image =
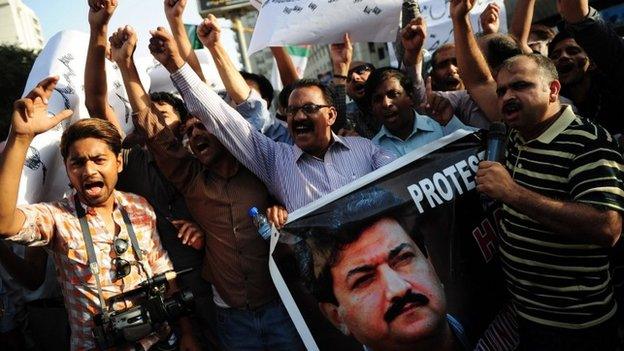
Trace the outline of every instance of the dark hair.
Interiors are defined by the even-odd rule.
[[[393,78],[397,79],[407,95],[412,99],[413,91],[413,80],[402,71],[392,67],[383,67],[373,71],[370,75],[365,84],[365,92],[364,99],[366,106],[370,108],[372,101],[372,97],[378,86],[388,79]]]
[[[485,50],[484,55],[491,70],[495,70],[507,59],[523,53],[517,41],[513,38],[511,36],[499,33],[493,33],[491,34],[485,35],[479,39],[484,44],[483,46]]]
[[[278,96],[278,101],[279,107],[285,108],[288,107],[288,99],[294,88],[294,84],[290,84],[285,86],[284,87],[280,92]]]
[[[121,135],[115,126],[111,123],[105,120],[96,118],[87,118],[85,119],[81,119],[69,126],[64,132],[61,138],[60,147],[62,158],[66,159],[71,145],[77,141],[88,138],[93,138],[101,140],[106,143],[116,156],[121,152],[122,144]]]
[[[502,70],[510,71],[520,58],[527,58],[532,61],[538,66],[539,74],[549,82],[553,81],[558,79],[558,73],[553,61],[543,55],[534,53],[526,54],[517,55],[513,57],[508,59],[500,66],[496,76],[498,76],[498,73]]]
[[[241,74],[245,80],[250,80],[256,83],[260,90],[260,94],[263,99],[267,101],[268,108],[270,108],[272,102],[274,97],[274,90],[272,85],[268,79],[264,76],[244,71],[240,71],[240,75]]]
[[[556,34],[555,35],[555,30],[551,27],[541,24],[532,24],[530,30],[530,34],[534,35],[540,39],[541,40],[552,40]]]
[[[180,117],[181,124],[185,124],[189,117],[189,113],[183,101],[179,98],[170,93],[166,92],[151,92],[150,97],[151,101],[156,102],[163,102],[167,103],[173,107],[175,111],[177,111]]]
[[[453,49],[453,51],[455,47],[454,43],[447,43],[438,47],[433,53],[430,60],[431,64],[431,67],[435,69],[436,65],[436,61],[437,57],[441,51],[443,51]]]
[[[303,88],[316,87],[321,90],[324,100],[327,105],[334,106],[333,92],[330,88],[326,86],[316,79],[310,79],[304,78],[292,84],[292,88],[291,95],[294,90]]]
[[[409,222],[413,211],[413,203],[410,199],[402,200],[391,192],[378,187],[374,187],[350,195],[338,201],[337,205],[333,211],[327,214],[325,220],[319,223],[317,218],[314,227],[302,223],[298,226],[303,230],[297,234],[297,228],[288,228],[287,231],[306,238],[306,242],[312,254],[312,260],[313,269],[307,269],[314,276],[307,279],[313,294],[319,302],[329,302],[338,305],[333,288],[333,279],[331,275],[331,267],[336,264],[340,253],[347,245],[357,241],[365,230],[384,218],[391,218],[396,220],[417,245],[426,257],[427,253],[424,243],[424,238],[413,223]]]
[[[564,28],[558,32],[550,42],[548,46],[548,51],[549,55],[554,52],[556,45],[562,41],[566,39],[574,39],[574,36],[572,32]]]

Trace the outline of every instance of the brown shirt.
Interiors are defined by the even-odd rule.
[[[223,178],[216,174],[199,162],[191,153],[186,150],[169,129],[160,127],[155,110],[144,109],[135,116],[139,125],[144,126],[148,135],[148,145],[161,171],[183,195],[193,218],[206,234],[205,255],[202,276],[214,285],[219,294],[228,305],[235,308],[256,308],[278,298],[268,268],[269,246],[259,235],[247,211],[253,206],[264,212],[268,205],[268,192],[266,186],[254,175],[240,164],[233,177]]]

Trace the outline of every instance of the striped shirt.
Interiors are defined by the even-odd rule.
[[[172,79],[182,96],[191,114],[201,119],[204,124],[239,161],[265,183],[271,194],[291,212],[393,161],[395,156],[382,150],[367,139],[359,137],[339,137],[333,133],[333,141],[322,159],[307,154],[297,146],[273,141],[253,128],[241,115],[224,101],[206,84],[202,81],[187,64],[171,75]]]
[[[71,350],[90,350],[96,347],[92,331],[94,324],[93,317],[101,311],[95,279],[90,270],[86,248],[79,220],[76,214],[72,191],[70,195],[58,202],[32,204],[18,207],[25,214],[25,221],[20,233],[5,239],[18,243],[34,246],[46,245],[53,252],[59,281],[62,290],[71,329]],[[84,206],[93,242],[99,268],[99,276],[104,297],[106,299],[135,288],[149,276],[165,272],[173,269],[170,259],[161,244],[156,227],[156,217],[149,203],[142,197],[133,194],[116,191],[111,196],[115,196],[115,206],[113,212],[113,219],[121,231],[116,237],[106,229],[104,222],[92,208]],[[130,274],[121,279],[114,279],[115,273],[113,258],[117,257],[113,247],[114,238],[121,238],[130,243],[129,235],[120,210],[120,206],[126,210],[133,226],[139,246],[143,254],[143,264],[138,264],[132,244],[120,257],[132,263]],[[115,309],[124,308],[124,303],[114,305]]]
[[[581,329],[595,326],[611,318],[616,311],[609,271],[609,249],[575,239],[562,233],[556,233],[540,223],[504,204],[499,247],[508,290],[512,296],[519,317],[540,324],[558,328]],[[549,198],[586,204],[601,209],[624,211],[624,188],[622,181],[623,159],[618,145],[605,129],[575,115],[567,106],[560,117],[540,136],[530,141],[524,141],[517,131],[511,131],[507,148],[507,167],[517,184]]]

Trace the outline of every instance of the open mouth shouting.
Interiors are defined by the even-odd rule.
[[[294,137],[306,136],[311,136],[314,132],[314,126],[313,122],[307,120],[305,121],[293,121],[292,131]]]
[[[521,103],[517,100],[510,100],[504,104],[502,108],[502,112],[505,117],[508,121],[516,119],[519,112],[522,108]]]
[[[104,186],[104,182],[101,180],[88,180],[84,182],[82,187],[86,196],[93,198],[96,198],[103,194],[102,193]]]

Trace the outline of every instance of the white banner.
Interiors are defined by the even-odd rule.
[[[329,0],[325,1],[313,0],[266,0],[261,7],[249,48],[250,55],[266,47],[275,46],[314,44],[328,44],[342,42],[344,33],[348,31],[353,42],[394,42],[399,23],[402,0]],[[453,41],[453,30],[449,7],[449,0],[419,0],[422,15],[426,18],[428,29],[428,37],[425,49],[434,50],[441,45]],[[489,3],[496,2],[500,7],[500,32],[507,33],[506,9],[503,0],[478,0],[470,14],[471,21],[475,32],[480,32],[479,16]]]
[[[266,0],[261,7],[249,48],[250,55],[266,47],[276,46],[316,44],[328,44],[342,42],[344,33],[348,32],[353,42],[385,42],[394,41],[398,27],[402,0]]]

